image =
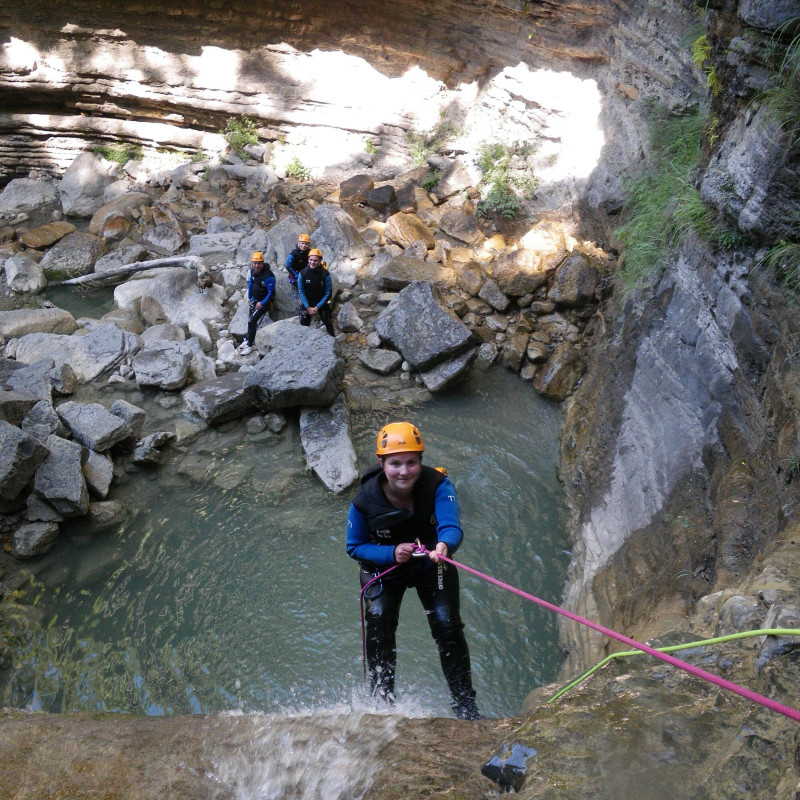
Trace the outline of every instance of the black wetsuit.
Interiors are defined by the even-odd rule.
[[[248,345],[252,347],[254,342],[258,324],[271,308],[274,301],[275,283],[275,277],[269,265],[264,263],[263,269],[257,273],[251,269],[248,285],[248,295],[249,307],[248,326],[246,340]],[[256,303],[262,303],[261,308],[256,308]]]
[[[470,656],[460,615],[458,570],[447,564],[435,564],[425,557],[411,559],[368,589],[365,595],[366,611],[366,651],[372,692],[391,702],[393,698],[396,663],[396,632],[402,600],[407,588],[415,589],[426,613],[431,632],[438,648],[442,669],[450,691],[453,710],[459,718],[473,719],[479,717],[471,676]],[[436,508],[445,509],[448,500],[455,504],[455,491],[449,481],[437,471],[424,465],[413,491],[413,511],[399,509],[390,503],[381,484],[382,470],[378,465],[362,477],[362,488],[352,503],[348,536],[348,552],[355,557],[362,534],[360,529],[365,520],[372,544],[395,546],[418,539],[430,550],[435,548],[438,538]],[[388,566],[359,560],[362,587]]]

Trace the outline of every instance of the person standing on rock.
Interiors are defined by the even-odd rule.
[[[249,278],[247,295],[249,303],[249,311],[247,335],[240,348],[240,355],[248,355],[252,350],[258,325],[271,307],[274,299],[276,280],[269,264],[265,263],[263,253],[259,251],[254,251],[251,257],[251,270]]]
[[[310,246],[310,238],[308,234],[303,233],[298,236],[297,245],[287,256],[285,265],[289,275],[288,279],[291,286],[295,287],[300,273],[308,264],[308,258]]]
[[[331,304],[332,298],[332,279],[322,259],[322,252],[318,249],[311,249],[308,254],[308,266],[300,272],[297,285],[301,305],[299,315],[301,325],[306,326],[310,325],[312,317],[317,316],[323,323],[329,335],[334,336]]]
[[[424,608],[449,689],[452,707],[457,717],[464,719],[480,719],[472,684],[470,656],[460,615],[458,570],[440,559],[455,552],[463,538],[455,489],[442,470],[421,465],[424,444],[419,430],[407,421],[384,425],[377,437],[378,464],[364,474],[359,492],[353,500],[349,511],[346,544],[347,554],[358,561],[362,588],[393,565],[398,567],[368,588],[364,594],[366,606],[366,652],[372,694],[393,703],[396,662],[396,634],[401,603],[406,589],[414,588]],[[424,545],[428,552],[419,556],[415,540]]]

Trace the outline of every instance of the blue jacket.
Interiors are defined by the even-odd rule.
[[[346,544],[346,549],[349,556],[359,561],[369,562],[374,565],[387,568],[395,563],[394,556],[395,544],[377,544],[371,534],[367,518],[355,505],[351,504],[348,517]],[[463,540],[463,532],[461,528],[459,508],[455,490],[451,482],[445,478],[437,487],[434,497],[434,512],[436,520],[437,540],[447,545],[449,557],[453,555]]]

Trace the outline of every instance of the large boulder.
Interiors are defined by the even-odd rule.
[[[83,473],[88,487],[91,492],[103,499],[107,497],[113,477],[114,466],[111,458],[107,455],[90,450],[86,461],[83,467]]]
[[[182,229],[169,224],[161,223],[146,229],[142,237],[142,244],[152,251],[163,256],[175,255],[185,244],[186,239]],[[109,226],[107,222],[103,229],[103,237],[109,238]]]
[[[339,199],[340,203],[350,203],[354,204],[365,203],[369,193],[374,187],[374,181],[371,175],[365,174],[360,174],[352,177],[341,182],[339,188]]]
[[[128,426],[134,436],[139,436],[143,428],[146,417],[146,412],[141,408],[127,401],[118,398],[110,407],[109,412],[123,420]]]
[[[14,531],[11,537],[11,554],[18,559],[24,559],[33,558],[43,554],[50,550],[57,540],[59,531],[58,523],[54,521],[41,521],[23,524]]]
[[[57,220],[20,233],[18,237],[19,241],[27,248],[40,250],[50,247],[65,236],[75,231],[75,226],[70,223],[63,220]]]
[[[382,349],[366,349],[359,352],[359,360],[365,367],[372,371],[382,375],[388,375],[401,365],[403,359],[401,355],[395,351]]]
[[[234,260],[239,246],[243,237],[243,233],[232,231],[194,235],[190,237],[189,254],[203,257],[207,264],[211,266]]]
[[[541,220],[523,236],[520,242],[522,249],[533,251],[539,259],[540,264],[539,269],[545,272],[552,272],[561,263],[568,253],[564,228],[560,223],[547,220]]]
[[[452,237],[471,246],[476,246],[485,238],[482,232],[479,230],[475,216],[458,210],[447,210],[442,215],[440,221],[439,226],[443,232]]]
[[[457,383],[467,376],[479,350],[475,347],[454,358],[439,364],[428,370],[422,371],[420,375],[426,388],[432,393],[441,392]]]
[[[102,256],[95,262],[94,269],[95,273],[102,273],[144,260],[147,256],[147,250],[141,245],[136,243],[119,247],[114,251]],[[119,282],[126,279],[120,278]]]
[[[244,386],[255,387],[259,404],[265,410],[302,406],[325,406],[331,404],[340,392],[344,369],[344,362],[335,351],[335,340],[323,330],[301,326],[290,320],[270,324],[258,331],[256,338],[256,347],[264,356],[247,375]]]
[[[375,329],[383,341],[401,353],[414,369],[425,371],[444,361],[449,360],[470,348],[472,341],[471,332],[456,316],[443,308],[438,302],[429,283],[425,282],[414,282],[398,294],[376,320]]]
[[[66,438],[67,430],[54,408],[50,400],[39,400],[28,412],[22,421],[21,429],[44,444],[50,435],[54,434]]]
[[[103,204],[103,194],[105,189],[112,181],[104,164],[90,152],[84,152],[79,155],[67,169],[58,187],[58,191],[64,214],[68,216],[85,217],[91,217]]]
[[[72,369],[67,364],[62,364],[56,367],[52,358],[42,358],[27,364],[18,361],[14,362],[4,361],[0,367],[0,381],[6,389],[19,392],[43,400],[50,401],[54,390],[60,394],[70,394],[74,390],[77,379]],[[7,364],[14,364],[14,368],[9,370]]]
[[[105,407],[98,403],[82,403],[70,401],[57,406],[56,411],[61,419],[72,434],[73,438],[95,452],[104,452],[119,442],[131,436],[131,430],[124,420],[108,411]]]
[[[49,453],[36,472],[34,482],[34,491],[65,518],[85,514],[88,509],[88,490],[82,471],[83,465],[88,457],[88,451],[81,445],[52,434],[45,443]]]
[[[18,340],[16,352],[16,361],[23,363],[31,363],[42,358],[52,358],[57,368],[66,363],[70,365],[80,383],[87,383],[112,369],[125,359],[133,355],[140,347],[139,337],[111,323],[101,323],[93,328],[88,334],[68,336],[59,334],[32,333],[25,336]]]
[[[40,265],[48,280],[58,281],[88,274],[93,271],[95,262],[102,255],[104,248],[102,240],[91,234],[77,231],[66,236],[55,244],[45,255],[41,260]]]
[[[299,419],[301,440],[306,456],[307,468],[317,476],[328,489],[338,494],[344,491],[358,479],[357,457],[351,440],[349,413],[343,395],[340,394],[331,406],[323,409],[305,408],[301,410]]]
[[[7,311],[0,311],[0,335],[7,339],[21,337],[27,334],[39,332],[44,333],[72,334],[78,327],[72,314],[65,310],[57,308],[42,308],[40,309],[19,309]]]
[[[186,325],[191,318],[196,317],[206,321],[221,319],[223,315],[223,303],[226,298],[224,287],[213,285],[203,292],[199,290],[195,271],[178,267],[149,270],[134,276],[125,283],[117,286],[114,292],[115,303],[122,308],[139,308],[142,319],[149,324],[168,322],[178,325]]]
[[[256,410],[256,391],[254,386],[245,384],[248,373],[227,373],[215,379],[193,385],[182,393],[188,407],[210,425],[215,425],[250,414]]]
[[[0,420],[0,501],[9,502],[16,498],[48,455],[48,449],[34,437],[5,421]]]
[[[318,227],[311,234],[313,246],[322,250],[324,259],[331,274],[340,285],[351,286],[355,284],[359,273],[369,262],[374,255],[372,247],[365,242],[348,213],[338,206],[324,204],[317,207],[314,212]]]
[[[555,349],[544,366],[540,368],[534,380],[534,385],[537,391],[544,396],[557,401],[562,401],[574,387],[583,374],[584,367],[579,352],[568,342],[562,342]]]
[[[595,299],[595,292],[600,280],[600,273],[588,260],[583,254],[575,252],[566,258],[556,271],[554,283],[548,294],[548,299],[559,304],[572,307],[583,305]]]
[[[25,417],[36,404],[40,401],[38,397],[28,394],[0,389],[0,420],[4,420],[12,425],[19,426]]]
[[[435,245],[435,240],[429,227],[416,215],[403,212],[398,212],[390,217],[387,221],[384,233],[387,240],[395,243],[402,247],[406,248],[417,241],[423,241],[428,249],[433,249]]]
[[[480,183],[482,176],[478,168],[470,165],[460,158],[456,158],[443,170],[438,182],[434,188],[434,194],[442,200],[452,196]]]
[[[38,262],[25,253],[18,253],[5,261],[6,284],[13,293],[38,293],[44,290],[48,283],[43,270]]]
[[[139,216],[146,207],[152,205],[152,198],[145,193],[132,191],[119,196],[102,205],[92,216],[89,226],[89,234],[100,235],[106,222],[112,218],[118,216],[131,220]]]
[[[187,379],[190,365],[192,360],[192,351],[185,343],[160,339],[152,342],[139,351],[133,359],[132,364],[137,383],[141,386],[156,386],[165,390],[174,390],[182,388]]]
[[[59,204],[57,191],[54,185],[48,181],[36,180],[25,178],[18,178],[10,181],[0,193],[0,218],[13,219],[22,213],[28,215],[34,212],[44,212],[57,208]]]
[[[514,297],[521,297],[534,292],[540,287],[546,283],[548,274],[544,268],[542,258],[534,249],[520,249],[502,254],[491,266],[492,277],[504,294]]]
[[[405,254],[401,254],[393,258],[387,263],[380,267],[375,276],[376,281],[384,290],[393,291],[402,289],[414,282],[424,281],[437,286],[446,287],[454,285],[456,278],[456,272],[438,262],[425,261]]]

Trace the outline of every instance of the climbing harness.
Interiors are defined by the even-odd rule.
[[[666,651],[674,648],[663,648],[663,651],[639,642],[530,594],[445,556],[439,555],[442,561],[547,609],[593,629],[604,635],[615,639],[640,652],[646,653],[671,665],[778,713],[800,723],[800,712],[787,706],[669,655]],[[362,638],[364,665],[364,676],[366,681],[366,651],[365,624],[362,601]],[[361,592],[361,599],[367,587],[399,566],[394,565],[365,585]],[[427,555],[430,551],[418,544],[416,549]],[[699,646],[695,643],[687,646]]]

